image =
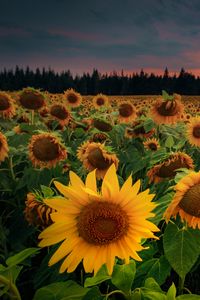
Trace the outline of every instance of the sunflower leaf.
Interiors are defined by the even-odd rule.
[[[21,263],[27,258],[30,256],[34,255],[38,253],[40,249],[38,248],[28,248],[18,253],[11,257],[9,257],[6,261],[6,265],[7,263],[8,267],[11,267]]]
[[[111,280],[114,285],[119,289],[120,289],[125,292],[127,292],[131,290],[132,284],[133,283],[136,271],[136,268],[135,261],[131,260],[130,264],[126,265],[125,264],[121,265],[116,264],[114,267],[114,269]]]
[[[109,276],[107,270],[107,269],[105,265],[103,265],[99,270],[96,275],[97,276],[91,277],[86,278],[84,285],[84,287],[87,287],[94,286],[103,282],[111,278],[110,274]]]

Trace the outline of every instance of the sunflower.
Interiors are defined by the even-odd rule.
[[[61,143],[58,138],[53,135],[49,133],[40,133],[42,134],[37,134],[32,136],[31,140],[28,147],[29,149],[29,158],[34,166],[34,167],[47,168],[51,168],[55,166],[60,161],[66,159],[67,155],[67,152],[65,148]]]
[[[119,122],[122,123],[130,123],[128,122],[135,120],[137,116],[136,108],[135,107],[131,102],[127,101],[125,102],[121,102],[118,108],[119,116]]]
[[[66,92],[65,90],[64,97],[67,103],[70,107],[76,107],[80,106],[80,105],[82,102],[82,96],[73,89],[68,89]]]
[[[109,139],[109,138],[106,134],[101,132],[99,134],[98,132],[96,133],[91,137],[90,142],[104,143],[105,141]]]
[[[56,120],[63,126],[67,125],[69,121],[71,116],[69,111],[68,111],[64,105],[60,104],[53,104],[50,108],[50,112],[51,116],[55,117]]]
[[[177,122],[180,118],[181,115],[184,111],[184,106],[178,98],[174,97],[174,99],[172,100],[163,100],[162,98],[157,100],[153,105],[151,111],[151,116],[155,123],[160,124],[173,124]]]
[[[187,135],[189,143],[194,146],[200,146],[200,117],[195,117],[191,119],[187,126]]]
[[[94,119],[93,122],[93,126],[97,129],[104,132],[108,132],[112,130],[112,125],[104,120],[100,119]]]
[[[96,169],[96,175],[98,179],[103,178],[106,172],[110,166],[114,163],[116,168],[118,168],[118,165],[119,161],[116,155],[107,151],[104,144],[92,142],[93,143],[87,142],[85,143],[84,143],[82,147],[78,149],[78,151],[77,155],[82,162],[84,167],[89,171]]]
[[[6,120],[6,118],[10,119],[11,118],[15,115],[15,111],[14,100],[8,94],[4,92],[0,92],[0,117],[5,118]]]
[[[149,177],[149,181],[152,182],[157,183],[162,181],[166,179],[173,179],[176,174],[176,170],[181,168],[194,169],[193,160],[189,155],[183,152],[178,152],[171,154],[169,158],[168,158],[162,162],[154,166],[147,172],[147,176]]]
[[[9,150],[7,140],[5,136],[0,132],[0,163],[4,161],[8,155]]]
[[[45,98],[44,94],[40,92],[40,91],[33,88],[25,88],[20,92],[18,100],[22,107],[23,107],[29,110],[38,110],[44,106],[45,104]]]
[[[27,196],[25,203],[26,206],[24,212],[25,218],[30,225],[36,226],[40,226],[44,228],[52,224],[52,219],[51,221],[50,214],[56,211],[47,205],[46,205],[42,199],[38,199],[35,194],[31,193],[28,193]]]
[[[100,93],[101,94],[98,94],[92,99],[93,105],[96,109],[101,109],[99,108],[104,107],[108,105],[109,101],[108,102],[108,98],[107,96]]]
[[[159,142],[156,138],[151,138],[153,139],[148,139],[144,142],[143,143],[145,149],[153,151],[157,151],[160,147]]]
[[[138,194],[140,187],[140,181],[137,181],[132,187],[132,180],[131,176],[126,180],[121,189],[120,189],[114,163],[107,171],[102,184],[101,193],[97,192],[95,170],[89,173],[86,179],[86,184],[74,173],[70,171],[70,186],[65,186],[58,182],[54,182],[56,187],[64,197],[45,200],[43,201],[57,212],[51,214],[53,224],[38,235],[41,240],[38,246],[43,247],[52,245],[62,241],[62,243],[49,261],[50,266],[65,258],[60,268],[60,273],[66,272],[73,272],[82,260],[85,271],[96,274],[103,264],[106,264],[109,274],[112,274],[115,261],[115,257],[123,259],[128,265],[130,257],[141,262],[141,259],[137,253],[143,249],[140,243],[142,238],[158,238],[152,233],[160,230],[147,219],[153,216],[152,211],[156,205],[152,202],[154,195],[150,194],[148,189]]]
[[[200,172],[190,172],[189,174],[184,177],[179,181],[175,187],[176,192],[172,201],[167,209],[164,214],[166,221],[168,221],[171,217],[175,217],[179,214],[182,220],[187,222],[188,226],[194,228],[194,230],[197,226],[200,230],[200,200],[199,196],[200,192]]]

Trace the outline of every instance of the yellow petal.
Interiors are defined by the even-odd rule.
[[[81,189],[80,191],[80,186],[76,188],[67,186],[64,185],[59,182],[54,181],[54,183],[56,187],[59,191],[62,194],[67,198],[68,198],[74,201],[74,205],[75,203],[80,204],[82,204],[86,202],[87,202],[88,198],[87,194]]]
[[[70,181],[71,185],[75,187],[84,186],[84,184],[80,177],[78,176],[77,175],[77,174],[72,171],[70,171],[69,174]]]
[[[89,173],[86,178],[86,188],[88,188],[96,193],[97,193],[96,177],[96,168],[95,170]]]
[[[49,199],[45,199],[44,202],[46,204],[50,207],[58,211],[61,210],[64,212],[67,211],[68,208],[67,201],[65,198],[51,198],[53,199],[47,198]]]
[[[112,164],[109,168],[104,177],[102,185],[102,194],[104,193],[104,189],[107,184],[109,184],[111,188],[111,191],[113,197],[116,193],[120,192],[119,191],[119,185],[118,178],[116,172],[116,168],[114,164]]]

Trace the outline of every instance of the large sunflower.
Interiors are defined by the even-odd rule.
[[[84,143],[82,147],[78,149],[78,156],[82,162],[84,167],[89,171],[96,169],[96,174],[97,178],[103,178],[109,167],[114,163],[116,168],[118,168],[118,165],[119,161],[116,155],[116,154],[108,152],[104,144],[92,142],[93,143],[87,142],[89,143]]]
[[[119,122],[122,123],[129,123],[131,121],[135,120],[137,116],[136,108],[135,107],[131,102],[127,101],[122,101],[124,102],[121,102],[118,108],[119,116]]]
[[[104,107],[108,105],[108,98],[107,96],[100,93],[101,94],[97,94],[92,100],[93,104],[96,109],[101,109],[99,108]]]
[[[80,106],[82,102],[82,98],[81,94],[77,92],[73,89],[67,89],[69,90],[65,91],[64,96],[66,103],[71,107],[76,107]]]
[[[120,190],[115,167],[113,164],[107,172],[102,183],[101,194],[97,191],[95,174],[95,170],[88,174],[85,185],[79,177],[74,173],[70,171],[70,186],[65,186],[58,182],[54,182],[56,187],[65,198],[54,198],[43,201],[57,212],[51,214],[53,224],[42,232],[38,237],[43,240],[39,244],[40,247],[50,246],[62,241],[60,246],[50,259],[49,264],[50,266],[65,258],[60,268],[60,273],[65,271],[69,272],[73,272],[82,260],[85,271],[97,273],[102,265],[106,264],[109,274],[112,274],[113,269],[115,262],[115,257],[124,259],[126,264],[129,264],[129,257],[142,261],[136,252],[144,249],[140,243],[142,238],[156,238],[152,232],[160,231],[154,224],[147,220],[154,215],[152,211],[156,205],[151,202],[154,196],[148,190],[138,193],[140,188],[140,181],[137,181],[132,187],[132,180],[131,176],[127,179]]]
[[[200,117],[195,117],[194,119],[193,117],[187,125],[187,135],[189,143],[194,146],[200,146]]]
[[[7,140],[5,136],[0,132],[0,163],[4,161],[8,155],[9,150]]]
[[[33,88],[24,88],[19,94],[18,102],[19,101],[21,105],[21,106],[27,109],[34,110],[38,110],[42,108],[45,104],[45,95],[40,91]]]
[[[160,124],[173,124],[177,122],[180,118],[181,115],[184,111],[184,106],[179,99],[175,97],[173,100],[163,100],[162,98],[157,100],[153,105],[151,111],[151,116],[155,123]]]
[[[53,135],[49,133],[43,133],[39,134],[33,135],[29,144],[29,158],[34,166],[35,167],[39,166],[41,168],[51,168],[55,166],[60,161],[66,159],[67,155],[67,152],[65,148],[61,143],[58,138]]]
[[[171,154],[167,159],[160,163],[154,166],[147,172],[147,176],[149,177],[149,181],[152,182],[157,183],[162,181],[166,179],[172,179],[176,174],[176,170],[181,168],[194,169],[193,160],[189,155],[183,152],[178,152]]]
[[[8,94],[4,92],[0,92],[0,117],[6,118],[10,119],[11,118],[15,115],[15,111],[14,100]]]
[[[200,172],[191,172],[180,180],[175,187],[176,192],[172,201],[164,214],[164,218],[165,217],[167,221],[172,217],[175,217],[179,214],[182,220],[182,221],[186,221],[189,227],[193,227],[194,228],[198,227],[200,230],[200,196],[199,198],[200,192]]]
[[[60,104],[53,104],[50,108],[50,112],[51,116],[52,116],[62,125],[60,126],[64,126],[67,125],[69,121],[71,116],[69,111],[68,111],[64,105]]]

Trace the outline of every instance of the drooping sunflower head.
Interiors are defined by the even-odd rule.
[[[52,219],[51,221],[50,214],[56,211],[47,205],[46,205],[42,198],[37,196],[36,194],[28,192],[27,197],[26,197],[24,213],[25,218],[29,224],[30,225],[36,226],[44,228],[52,224]]]
[[[66,186],[58,182],[54,182],[56,187],[64,197],[45,200],[45,203],[57,211],[51,214],[53,224],[42,232],[39,236],[41,240],[38,246],[43,247],[53,245],[62,241],[62,243],[50,259],[49,264],[50,266],[64,259],[60,268],[60,272],[73,272],[82,261],[85,272],[94,272],[94,276],[104,263],[106,264],[109,274],[112,274],[113,269],[115,262],[115,257],[123,259],[127,265],[131,256],[134,260],[141,260],[137,252],[144,249],[140,244],[142,238],[158,238],[152,233],[160,230],[152,223],[147,219],[155,215],[152,212],[156,205],[152,202],[154,195],[149,194],[149,189],[140,193],[140,180],[133,185],[131,176],[128,178],[120,189],[115,167],[113,163],[107,171],[102,183],[101,191],[97,190],[95,170],[89,173],[84,184],[82,180],[74,173],[70,171],[70,185]]]
[[[98,94],[92,99],[93,105],[96,109],[99,109],[108,105],[109,101],[108,102],[108,97],[106,95],[99,93],[101,94]]]
[[[15,108],[14,101],[9,94],[8,94],[4,92],[0,92],[0,117],[7,119],[8,119],[12,118],[15,114]]]
[[[29,88],[25,88],[19,93],[19,97],[18,100],[22,107],[23,107],[29,110],[38,110],[44,106],[45,104],[45,95],[39,90],[33,89],[35,88],[31,88],[27,87]]]
[[[155,123],[160,124],[174,124],[179,120],[181,115],[184,111],[184,106],[181,102],[181,101],[176,98],[173,98],[173,100],[164,100],[161,98],[159,98],[152,106],[151,113],[150,111],[151,116]]]
[[[65,148],[62,144],[57,137],[52,134],[48,133],[40,133],[42,134],[37,134],[32,136],[31,140],[28,147],[29,151],[29,158],[34,166],[34,167],[47,168],[51,168],[55,166],[60,161],[66,159],[67,155],[67,152]]]
[[[4,161],[8,155],[9,150],[7,140],[4,134],[0,132],[0,163]]]
[[[196,146],[199,147],[200,145],[200,117],[195,117],[190,120],[190,121],[187,125],[187,137],[189,142],[192,146]]]
[[[69,121],[71,116],[70,113],[64,105],[60,104],[53,104],[50,108],[50,112],[51,116],[52,116],[59,121],[59,123],[63,126],[65,126]]]
[[[200,192],[200,172],[191,172],[179,181],[175,187],[176,192],[172,201],[167,209],[164,214],[167,222],[171,217],[175,217],[180,214],[182,221],[186,221],[189,227],[196,228],[196,227],[200,229],[200,196],[199,198]]]
[[[144,142],[143,143],[145,149],[152,151],[156,151],[160,148],[159,141],[155,138],[150,138],[152,139],[148,139]]]
[[[71,107],[79,107],[81,105],[82,101],[82,96],[77,92],[73,89],[67,89],[69,90],[65,91],[64,96],[65,102]]]
[[[152,182],[157,183],[162,181],[166,179],[171,179],[175,177],[177,170],[181,168],[194,169],[193,160],[189,155],[183,152],[177,152],[172,154],[171,154],[169,158],[158,164],[153,166],[147,173],[148,178],[149,176],[149,181]]]
[[[82,162],[86,170],[91,171],[95,169],[96,169],[96,174],[97,178],[103,178],[106,172],[110,166],[114,163],[117,169],[119,161],[115,153],[110,153],[106,148],[104,144],[92,142],[85,142],[82,147],[79,148],[78,152],[78,156]]]
[[[112,125],[106,121],[101,119],[94,119],[93,122],[93,126],[99,130],[104,132],[108,132],[112,130]]]
[[[90,142],[103,143],[110,138],[104,133],[100,132],[101,133],[96,133],[91,137]]]
[[[130,126],[126,128],[125,133],[125,137],[129,138],[130,139],[139,137],[142,138],[148,138],[154,134],[155,130],[155,128],[153,128],[147,131],[145,130],[144,123],[142,121],[138,120],[139,121],[134,121]]]
[[[119,116],[119,122],[122,123],[128,123],[136,119],[137,115],[137,112],[135,107],[131,102],[127,101],[124,101],[120,103],[118,108]]]

